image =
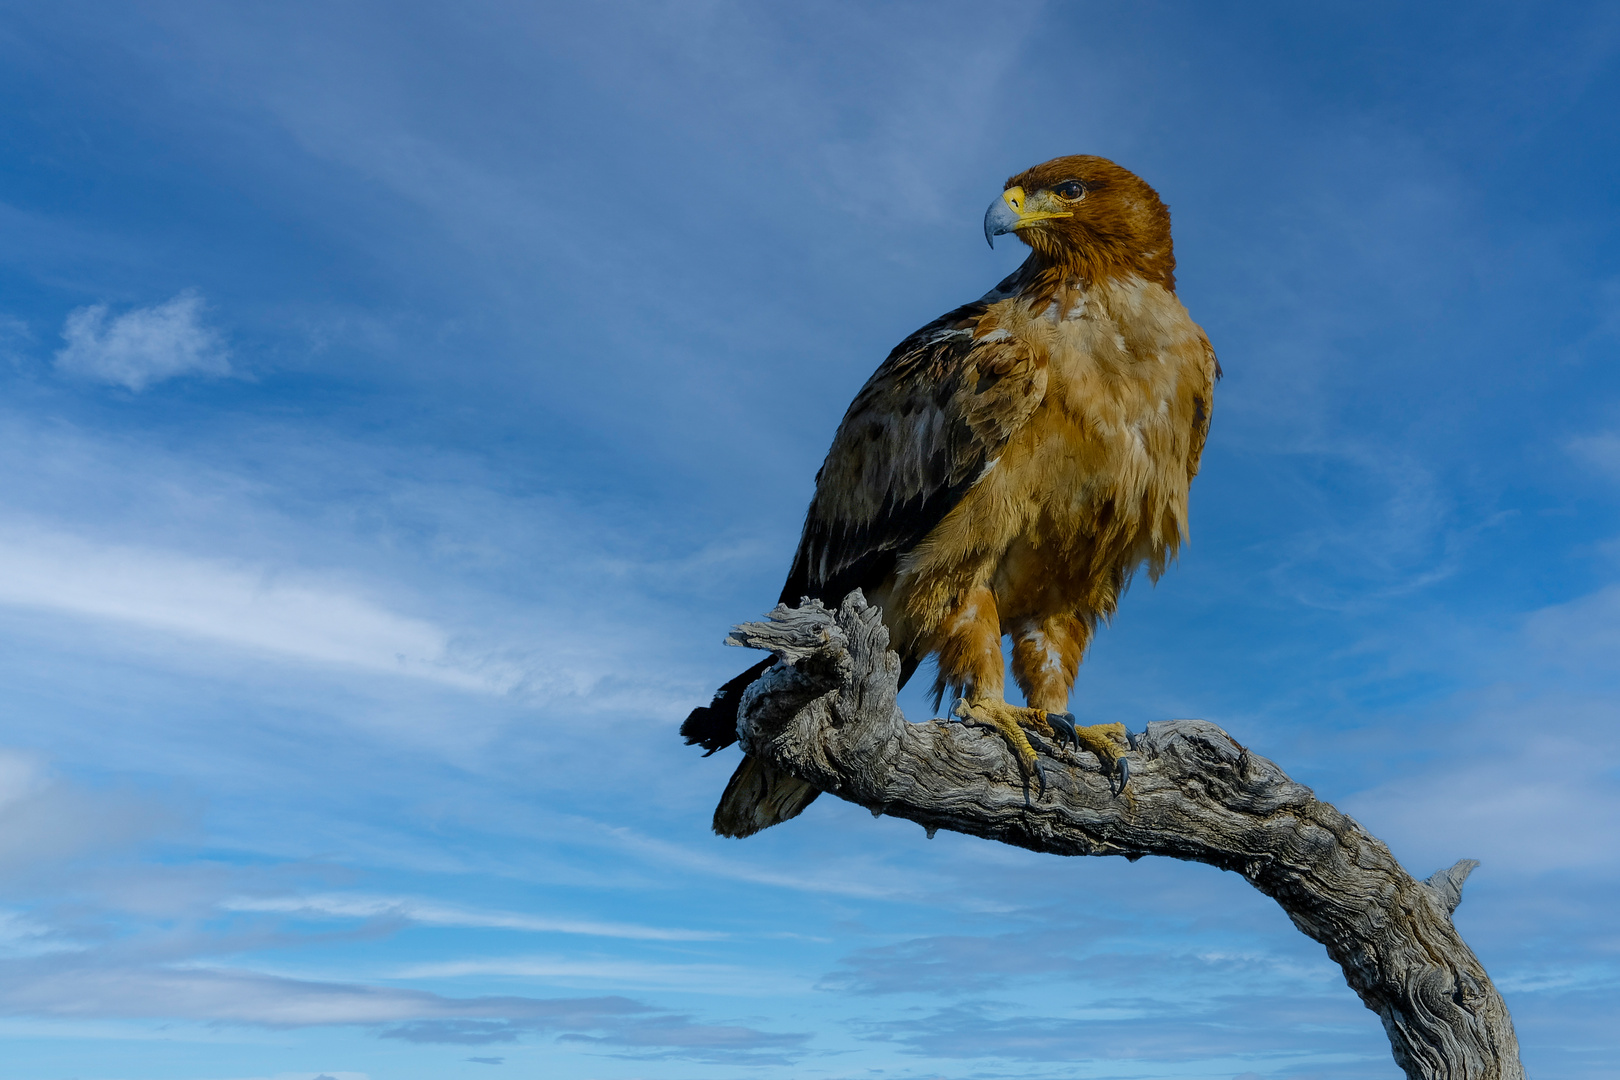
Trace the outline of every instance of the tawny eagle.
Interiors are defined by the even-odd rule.
[[[894,349],[849,406],[822,467],[781,601],[794,606],[807,596],[834,606],[857,587],[880,608],[907,679],[926,658],[934,658],[936,704],[947,693],[958,698],[955,714],[998,727],[1029,777],[1041,768],[1025,729],[1082,743],[1110,770],[1123,766],[1124,728],[1116,723],[1077,728],[1067,706],[1079,664],[1099,620],[1110,617],[1136,569],[1156,580],[1187,537],[1188,492],[1204,446],[1219,367],[1207,337],[1176,296],[1169,212],[1153,188],[1129,171],[1101,157],[1069,155],[1011,177],[984,217],[986,239],[1011,232],[1032,249],[1027,261],[986,295],[925,325]],[[741,837],[798,814],[819,792],[757,759],[743,758],[714,816],[715,832]],[[712,752],[735,741],[740,695],[773,662],[767,659],[728,683],[682,724],[682,735]],[[1003,636],[1012,639],[1011,671],[1029,707],[1005,703]]]

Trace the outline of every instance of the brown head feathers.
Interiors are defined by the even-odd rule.
[[[1170,213],[1154,189],[1134,173],[1104,158],[1088,155],[1058,157],[1009,178],[1003,190],[1022,188],[1032,206],[1038,203],[1066,211],[1069,216],[1047,218],[1017,230],[1017,236],[1032,248],[1045,268],[1078,275],[1090,283],[1132,273],[1173,291],[1175,262],[1170,229]]]

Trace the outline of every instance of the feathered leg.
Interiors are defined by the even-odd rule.
[[[970,590],[949,612],[934,640],[938,669],[934,688],[936,709],[947,691],[961,695],[952,712],[958,717],[995,727],[1012,748],[1026,777],[1037,777],[1044,791],[1045,775],[1038,756],[1024,729],[1032,730],[1048,738],[1056,738],[1043,710],[1008,705],[1004,699],[1004,660],[1001,645],[1002,634],[996,600],[990,588],[980,587]]]
[[[1128,748],[1126,728],[1120,723],[1077,726],[1073,714],[1068,711],[1068,700],[1090,635],[1090,627],[1079,618],[1065,614],[1018,626],[1013,631],[1012,671],[1031,708],[1043,711],[1047,721],[1066,738],[1096,755],[1107,771],[1128,779],[1128,767],[1123,756]]]

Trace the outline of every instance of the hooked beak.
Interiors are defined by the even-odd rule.
[[[990,205],[984,218],[984,230],[987,241],[993,249],[995,236],[1014,231],[1044,220],[1071,217],[1073,212],[1046,210],[1052,198],[1045,191],[1037,192],[1033,199],[1028,198],[1022,187],[1012,187],[1003,192],[1002,196]]]

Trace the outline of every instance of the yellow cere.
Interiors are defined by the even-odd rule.
[[[1023,188],[1016,186],[1005,190],[1002,197],[1012,211],[1018,215],[1018,221],[1012,226],[1015,230],[1042,220],[1074,216],[1072,212],[1064,211],[1026,210],[1027,197]],[[1040,192],[1037,197],[1046,193]]]

